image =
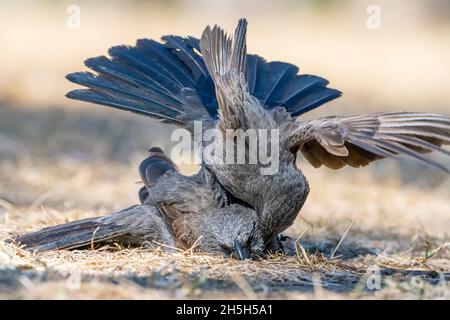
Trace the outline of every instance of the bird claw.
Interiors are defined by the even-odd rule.
[[[281,253],[285,255],[291,255],[292,251],[289,245],[291,242],[291,237],[283,235],[284,234],[278,234],[276,238],[278,244],[280,249]]]
[[[267,246],[267,252],[278,253],[280,253],[284,255],[291,255],[293,250],[289,247],[290,241],[293,240],[289,237],[282,234],[278,234]]]

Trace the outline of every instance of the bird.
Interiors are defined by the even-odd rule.
[[[192,214],[186,213],[183,220],[179,219],[173,224],[167,224],[156,206],[142,205],[136,205],[105,216],[78,220],[56,226],[52,226],[33,232],[8,239],[6,243],[14,243],[29,251],[36,252],[41,252],[53,250],[72,249],[87,247],[93,248],[97,244],[112,243],[151,248],[195,250],[212,254],[219,254],[241,260],[250,259],[257,259],[266,256],[266,249],[263,242],[263,236],[258,227],[258,218],[253,210],[246,207],[232,204],[228,207],[213,209],[204,214]]]
[[[112,242],[124,245],[143,246],[154,248],[160,246],[187,250],[194,247],[204,252],[217,253],[243,260],[250,258],[260,258],[267,253],[256,213],[252,208],[237,203],[230,203],[227,194],[210,173],[202,169],[191,177],[180,174],[176,165],[157,147],[152,147],[149,151],[149,156],[140,163],[139,172],[144,183],[145,195],[141,188],[139,192],[141,203],[103,217],[83,219],[51,227],[13,238],[8,242],[15,242],[29,250],[39,252],[58,249],[73,249],[101,243]]]
[[[342,96],[342,92],[329,87],[326,79],[315,75],[301,74],[294,64],[276,61],[269,62],[257,55],[247,54],[246,36],[247,20],[240,19],[233,35],[228,35],[220,26],[206,27],[200,38],[169,35],[163,37],[161,42],[149,39],[139,39],[134,46],[114,46],[108,52],[110,57],[102,56],[87,59],[84,64],[94,72],[77,72],[67,75],[67,79],[86,88],[73,90],[66,94],[69,98],[129,111],[182,127],[195,135],[195,124],[201,122],[202,135],[210,129],[216,129],[223,139],[215,139],[211,148],[201,141],[201,169],[194,178],[185,177],[174,170],[156,182],[155,186],[146,189],[149,196],[141,196],[141,200],[148,206],[147,198],[154,199],[153,207],[157,208],[169,196],[176,196],[169,189],[184,179],[211,177],[231,201],[224,206],[196,214],[189,214],[190,218],[208,220],[215,226],[218,220],[225,225],[229,219],[234,222],[257,226],[256,251],[260,251],[260,237],[265,248],[275,241],[278,235],[293,224],[309,194],[309,183],[297,163],[297,157],[301,155],[316,168],[323,166],[336,170],[346,166],[357,168],[363,167],[374,161],[404,155],[448,173],[448,168],[424,154],[435,150],[448,156],[450,152],[442,146],[450,144],[450,119],[449,115],[403,111],[344,116],[329,116],[305,121],[302,115]],[[278,133],[265,139],[265,147],[276,147],[277,169],[268,175],[261,172],[269,167],[259,159],[256,163],[225,163],[215,160],[217,155],[224,150],[236,150],[239,141],[246,141],[245,132],[253,130],[259,135],[268,130]],[[182,196],[187,190],[181,186],[177,192],[180,198],[179,205],[194,206],[197,197]],[[233,245],[231,240],[236,234],[226,226],[217,233],[227,238],[227,251]],[[244,142],[244,151],[248,154],[252,146]],[[229,212],[236,214],[230,219]],[[228,214],[219,214],[222,209]]]

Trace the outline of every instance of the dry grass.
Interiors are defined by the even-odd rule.
[[[265,260],[241,262],[226,258],[189,252],[166,252],[160,248],[154,251],[138,248],[123,248],[116,246],[98,247],[93,250],[61,251],[33,254],[11,245],[0,242],[0,298],[83,298],[144,299],[167,298],[344,298],[450,298],[450,269],[448,243],[448,229],[450,225],[447,179],[437,188],[427,190],[401,185],[396,179],[378,181],[367,171],[336,173],[326,170],[315,170],[302,163],[312,187],[312,193],[300,217],[288,233],[295,239],[301,235],[296,244],[291,243],[294,254],[290,256],[274,255]],[[4,239],[11,235],[75,219],[102,214],[136,202],[137,178],[134,166],[110,163],[106,166],[65,162],[34,166],[25,161],[16,163],[3,162],[0,166],[0,175],[2,182],[0,209],[0,237]],[[382,289],[371,291],[365,287],[372,268],[379,268],[382,280]],[[332,254],[347,229],[346,235],[332,258]]]

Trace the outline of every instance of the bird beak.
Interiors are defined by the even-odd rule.
[[[243,249],[241,243],[237,240],[235,240],[234,243],[234,250],[237,255],[237,256],[239,260],[244,260],[248,258],[248,253],[247,255],[246,250]]]

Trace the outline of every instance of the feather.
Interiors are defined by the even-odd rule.
[[[115,64],[103,55],[99,57],[90,58],[85,61],[86,66],[99,73],[99,77],[107,79],[115,83],[116,87],[122,85],[127,86],[131,85],[149,94],[149,96],[153,96],[161,100],[165,100],[172,104],[181,104],[184,102],[175,95],[161,87],[158,83],[135,70],[126,67],[118,64]]]
[[[198,39],[190,37],[186,39],[179,36],[163,36],[162,39],[165,43],[164,46],[172,50],[173,53],[177,56],[180,61],[184,62],[186,66],[190,69],[196,80],[198,80],[202,77],[209,76],[206,67],[202,58],[192,49],[194,48],[199,51]],[[192,46],[195,45],[196,47]]]
[[[182,113],[182,109],[171,106],[177,104],[164,104],[160,102],[154,97],[152,98],[147,94],[138,88],[123,83],[119,86],[114,82],[104,78],[95,77],[92,73],[86,72],[79,72],[67,75],[67,77],[71,82],[82,84],[92,89],[102,92],[107,92],[112,95],[126,99],[141,102],[144,104],[150,104],[154,105],[162,110],[167,110],[167,112],[173,111],[175,115]]]
[[[48,227],[38,231],[14,238],[13,241],[21,245],[23,245],[28,249],[39,252],[58,249],[70,249],[85,246],[92,242],[93,243],[110,239],[121,234],[120,227],[111,225],[107,226],[103,226],[97,222],[97,218],[89,218],[52,227]]]
[[[167,36],[162,37],[162,43],[148,39],[139,39],[134,46],[115,46],[109,49],[110,58],[103,56],[91,58],[85,61],[86,66],[97,73],[73,73],[67,76],[68,80],[89,88],[85,90],[74,90],[66,95],[70,98],[100,104],[133,112],[187,127],[191,120],[218,119],[219,104],[213,80],[216,76],[225,74],[232,68],[244,73],[250,94],[257,98],[268,109],[281,106],[287,109],[292,116],[297,116],[340,96],[340,92],[326,87],[328,83],[325,79],[315,76],[297,75],[298,68],[291,64],[279,62],[268,62],[256,55],[246,55],[246,35],[247,21],[241,18],[235,31],[233,42],[219,26],[205,28],[203,43],[208,42],[203,49],[199,39],[193,37]],[[429,139],[438,139],[439,135],[429,134]],[[189,91],[189,102],[184,94]]]
[[[236,28],[234,35],[232,50],[231,55],[230,68],[237,70],[240,72],[245,72],[247,55],[246,38],[247,21],[244,19],[240,19]]]
[[[139,49],[156,64],[163,68],[167,73],[171,74],[173,78],[177,79],[184,87],[195,88],[196,86],[195,80],[191,70],[185,66],[183,62],[175,58],[173,53],[170,49],[157,42],[153,40],[145,39],[141,39],[137,41],[136,46]]]
[[[379,159],[388,157],[395,158],[401,155],[405,155],[449,174],[450,172],[446,167],[434,160],[424,156],[423,153],[436,151],[448,156],[450,152],[440,147],[450,141],[450,117],[443,115],[403,112],[395,113],[380,113],[348,117],[328,117],[299,124],[297,132],[293,134],[293,141],[299,144],[302,152],[308,160],[312,158],[308,154],[313,153],[312,163],[314,167],[318,166],[317,160],[330,167],[337,166],[333,159],[338,155],[346,164],[356,167],[366,165],[370,162]],[[313,142],[322,146],[322,151],[311,147]],[[329,160],[323,152],[325,149],[328,153]],[[346,147],[347,153],[342,149],[342,145]]]
[[[256,97],[255,92],[256,80],[258,76],[258,63],[259,59],[262,59],[258,56],[254,55],[247,55],[246,72],[246,79],[250,94],[251,94]]]
[[[291,115],[295,117],[310,111],[324,104],[341,96],[343,94],[339,91],[334,89],[324,88],[317,91],[311,93],[307,95],[291,107],[287,106],[287,110],[291,113]]]

